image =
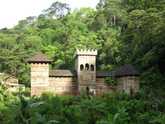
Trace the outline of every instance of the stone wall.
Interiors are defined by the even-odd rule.
[[[44,86],[48,86],[49,72],[49,65],[44,63],[42,64],[43,63],[38,63],[36,64],[31,64],[31,85],[35,86],[39,86],[37,85],[42,86],[40,85]]]
[[[32,62],[31,67],[31,93],[32,97],[34,95],[40,95],[41,93],[46,91],[50,89],[48,89],[49,83],[49,64],[47,63],[35,63],[33,64]]]
[[[78,83],[76,78],[74,77],[49,77],[49,81],[48,85],[32,85],[31,91],[31,95],[36,95],[38,96],[45,92],[50,92],[59,95],[66,95],[64,94],[71,95],[77,95],[79,93],[78,90]],[[107,85],[105,82],[105,78],[103,77],[97,77],[96,80],[96,95],[101,95],[108,92],[115,92],[113,91],[125,92],[129,94],[138,92],[139,88],[139,82],[138,77],[134,76],[126,76],[128,77],[123,77],[117,78],[118,84],[116,87],[114,86]],[[83,88],[86,90],[86,87]]]
[[[71,95],[75,95],[79,93],[78,86],[78,82],[76,77],[49,77],[48,74],[48,66],[45,64],[33,64],[32,67],[33,67],[31,71],[31,96],[36,95],[38,96],[45,92],[51,92],[55,94],[62,95],[66,95],[64,94]],[[138,92],[139,88],[139,82],[138,77],[134,76],[127,76],[125,77],[117,77],[118,84],[116,87],[107,85],[105,82],[105,77],[96,77],[96,81],[95,85],[96,95],[100,95],[105,93],[108,92],[112,92],[116,91],[123,92],[123,91],[129,94],[135,93]],[[84,79],[83,84],[82,83],[81,86],[82,88],[84,85],[84,90],[85,92],[87,87],[90,88],[88,84],[89,82],[86,83]]]
[[[117,87],[117,91],[121,92],[125,92],[129,94],[132,94],[133,92],[133,94],[138,92],[139,90],[139,81],[138,77],[134,76],[127,76],[125,77],[118,77],[117,79],[118,83]]]
[[[31,96],[35,96],[33,95],[38,96],[39,96],[43,93],[45,92],[49,92],[49,87],[47,86],[31,86]]]
[[[109,92],[111,92],[115,91],[115,87],[107,85],[105,82],[105,78],[103,77],[99,78],[96,78],[96,94],[99,95]]]
[[[54,93],[57,94],[61,95],[66,94],[78,94],[78,86],[77,79],[72,77],[50,77],[49,80],[49,91]],[[109,86],[105,83],[105,79],[103,78],[96,78],[96,94],[98,95],[108,92],[114,91],[114,87],[110,86]],[[83,88],[86,89],[86,88],[87,87]]]
[[[78,89],[77,86],[78,86],[76,78],[70,77],[49,77],[49,91],[54,93],[57,94],[76,94]]]
[[[49,92],[59,95],[66,95],[64,94],[71,95],[77,95],[78,93],[78,86],[77,79],[72,77],[49,77],[49,84],[48,86],[44,85],[46,86],[40,85],[36,86],[32,85],[31,91],[31,95],[36,95],[38,96],[45,92]],[[110,86],[107,85],[104,80],[106,79],[102,78],[96,78],[96,94],[99,95],[100,95],[107,92],[114,91],[114,88]]]

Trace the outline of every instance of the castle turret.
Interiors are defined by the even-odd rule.
[[[76,54],[76,67],[78,82],[78,91],[79,93],[82,92],[94,91],[96,86],[96,60],[97,50],[81,50],[77,49]]]
[[[118,82],[117,89],[118,91],[123,92],[123,91],[128,94],[133,94],[138,92],[139,90],[139,73],[132,65],[128,64],[126,65],[125,65],[117,69],[116,68],[115,75],[115,76]]]
[[[33,57],[28,60],[28,63],[30,63],[31,69],[31,96],[35,95],[39,95],[46,91],[47,89],[48,91],[49,81],[49,65],[51,61],[43,54],[41,53],[37,53],[37,54],[33,56]]]

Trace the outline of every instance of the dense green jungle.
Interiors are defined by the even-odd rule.
[[[95,9],[89,8],[83,8],[72,11],[68,4],[57,2],[52,3],[50,7],[46,9],[37,17],[31,16],[19,21],[17,25],[10,29],[6,28],[0,29],[0,72],[6,73],[14,76],[18,78],[20,84],[24,84],[27,88],[26,91],[22,91],[15,93],[8,92],[3,84],[0,85],[0,124],[165,124],[165,0],[100,0]],[[108,93],[101,96],[88,96],[84,94],[77,96],[55,96],[50,93],[46,93],[39,97],[29,97],[29,92],[30,82],[29,75],[30,69],[27,61],[31,56],[40,51],[44,53],[52,60],[53,60],[51,68],[70,69],[74,69],[74,53],[77,48],[93,48],[98,50],[97,63],[97,70],[112,70],[117,67],[124,64],[132,64],[140,71],[140,92],[132,97],[126,94],[112,93]]]

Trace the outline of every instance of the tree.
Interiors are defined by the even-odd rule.
[[[68,4],[59,2],[54,2],[48,9],[44,10],[44,14],[49,17],[54,18],[59,18],[63,17],[70,12],[70,9]]]

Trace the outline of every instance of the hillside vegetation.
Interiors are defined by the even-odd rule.
[[[60,97],[49,94],[44,94],[40,97],[34,97],[30,98],[23,96],[23,94],[17,94],[17,96],[5,93],[2,88],[0,91],[2,93],[0,97],[0,123],[3,124],[164,124],[165,120],[165,104],[162,102],[155,101],[151,96],[147,96],[142,93],[135,96],[129,96],[125,94],[106,94],[102,96],[93,97],[84,95],[80,96],[66,96]]]
[[[38,17],[28,17],[24,20],[22,20],[14,27],[10,29],[4,28],[0,30],[0,72],[5,72],[17,77],[20,83],[24,84],[28,87],[30,86],[29,75],[29,66],[27,63],[27,59],[37,52],[41,51],[47,55],[52,61],[52,68],[70,69],[74,69],[74,53],[77,48],[93,48],[97,49],[99,54],[97,57],[97,70],[111,70],[120,65],[131,63],[138,69],[141,75],[140,78],[140,84],[141,88],[136,97],[118,94],[109,94],[102,97],[94,97],[90,98],[86,96],[64,98],[50,95],[44,95],[39,98],[28,98],[23,95],[7,93],[2,85],[0,89],[0,123],[5,124],[48,124],[50,123],[69,124],[165,124],[165,50],[165,0],[100,0],[95,10],[90,8],[82,8],[72,12],[67,4],[56,2],[52,4],[49,8],[44,10]]]

